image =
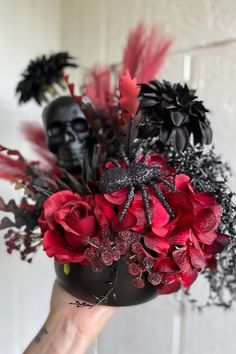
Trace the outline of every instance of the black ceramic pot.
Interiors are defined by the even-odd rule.
[[[100,272],[94,272],[90,267],[81,265],[74,263],[70,263],[70,271],[68,275],[65,275],[63,269],[63,265],[59,264],[55,262],[55,268],[58,281],[69,293],[83,301],[95,304],[96,302],[100,302],[109,306],[128,306],[140,304],[149,301],[157,296],[157,288],[150,284],[144,277],[145,284],[145,288],[137,288],[131,283],[134,278],[128,273],[126,261],[122,259],[115,264],[117,265],[102,268],[104,269]]]

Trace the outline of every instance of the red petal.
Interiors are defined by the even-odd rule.
[[[112,227],[115,232],[119,232],[132,229],[132,227],[136,226],[137,222],[137,219],[135,215],[129,210],[128,210],[125,216],[121,222],[119,219],[121,213],[119,213],[113,221],[112,223]]]
[[[62,234],[59,232],[55,230],[48,230],[44,235],[42,242],[43,247],[46,253],[49,257],[53,257],[54,256],[56,260],[60,263],[74,262],[84,264],[86,263],[86,259],[83,253],[81,253],[77,250],[73,250],[69,249]]]
[[[195,219],[195,228],[199,231],[203,233],[207,233],[216,229],[218,225],[218,221],[215,215],[211,209],[209,208],[203,208],[196,214]]]
[[[178,174],[177,176],[176,174],[175,181],[175,185],[177,189],[177,190],[184,191],[186,190],[186,186],[190,181],[190,177],[184,174]]]
[[[173,273],[177,271],[178,269],[178,268],[174,262],[170,257],[159,257],[156,261],[153,269],[155,272],[166,273]]]
[[[208,259],[207,260],[207,269],[208,267],[211,271],[215,271],[217,267],[217,262],[215,258],[213,257]]]
[[[214,194],[203,192],[201,192],[196,194],[195,198],[197,201],[205,206],[209,206],[208,207],[214,204],[215,204],[215,198]]]
[[[194,271],[190,274],[186,274],[181,272],[179,275],[181,278],[182,285],[186,288],[189,288],[193,283],[196,279],[198,275],[198,271],[196,270],[192,270]]]
[[[87,237],[86,236],[90,237],[94,237],[96,234],[96,221],[95,216],[91,215],[79,220],[72,220],[72,218],[69,222],[69,226],[68,231],[73,230],[73,232],[83,237]]]
[[[155,200],[154,205],[152,211],[153,215],[152,224],[152,230],[156,235],[161,237],[166,235],[168,231],[165,226],[166,226],[170,218],[169,214],[164,207],[159,201]]]
[[[45,201],[44,206],[44,216],[46,221],[47,221],[49,228],[54,229],[56,225],[55,219],[54,218],[54,214],[58,209],[60,207],[69,201],[76,198],[80,199],[81,197],[77,194],[76,194],[71,191],[65,190],[53,194]]]
[[[145,246],[157,252],[158,253],[167,254],[168,251],[170,246],[166,239],[165,238],[157,237],[157,236],[153,234],[149,234],[145,236],[144,235],[144,240]]]
[[[172,255],[173,258],[176,263],[183,272],[187,273],[191,273],[193,269],[192,268],[189,257],[188,253],[188,249],[185,247],[182,248],[173,252]]]
[[[173,293],[178,291],[181,287],[181,283],[177,276],[175,275],[166,275],[163,280],[164,280],[164,283],[160,284],[158,287],[158,293],[161,295]]]
[[[204,257],[202,253],[197,249],[193,247],[189,247],[189,254],[191,259],[191,263],[193,267],[198,269],[202,269],[206,267],[206,262]]]
[[[217,236],[217,232],[213,232],[205,233],[197,232],[197,236],[200,241],[205,244],[210,245],[213,243]]]
[[[168,241],[170,245],[186,245],[187,241],[190,239],[191,235],[191,230],[186,230],[168,237]]]
[[[128,192],[128,191],[127,187],[126,189],[122,189],[116,192],[114,192],[110,194],[105,194],[104,196],[107,201],[113,204],[118,205],[123,205],[126,200]]]

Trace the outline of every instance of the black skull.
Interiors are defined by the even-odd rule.
[[[43,113],[43,120],[48,140],[48,149],[57,156],[58,165],[61,167],[66,169],[71,172],[80,172],[81,160],[88,154],[90,133],[86,118],[80,107],[71,96],[64,96],[56,99],[47,105]]]

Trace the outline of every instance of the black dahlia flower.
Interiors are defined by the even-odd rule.
[[[46,100],[45,93],[47,92],[54,96],[57,92],[53,85],[57,84],[64,88],[63,71],[64,67],[77,67],[77,64],[73,63],[74,58],[70,56],[67,52],[60,52],[48,56],[44,55],[35,59],[36,60],[31,60],[25,71],[24,71],[22,75],[23,79],[19,82],[16,89],[16,93],[19,94],[19,103],[24,103],[28,102],[32,98],[40,105],[42,101]]]
[[[195,90],[190,90],[186,84],[183,86],[180,84],[171,84],[170,82],[166,81],[161,82],[154,79],[147,84],[141,84],[141,91],[139,97],[141,111],[145,119],[145,122],[143,134],[145,134],[145,125],[150,127],[154,134],[158,134],[160,139],[163,144],[173,144],[176,151],[181,151],[185,150],[189,143],[191,135],[193,136],[193,144],[210,144],[212,139],[212,132],[209,121],[206,116],[208,110],[203,106],[202,101],[198,101],[195,95]]]

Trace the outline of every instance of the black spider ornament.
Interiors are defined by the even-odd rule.
[[[161,182],[169,189],[173,191],[175,190],[174,184],[167,180],[168,175],[162,170],[160,165],[156,164],[150,165],[146,164],[149,154],[150,153],[145,153],[140,161],[138,161],[139,151],[138,148],[134,154],[134,158],[130,160],[127,155],[123,146],[120,147],[120,155],[125,165],[125,169],[123,168],[118,160],[113,158],[109,160],[116,166],[114,168],[108,169],[102,175],[99,182],[100,191],[105,194],[109,194],[128,187],[129,191],[121,213],[119,220],[122,221],[126,214],[134,197],[136,188],[141,190],[145,213],[147,221],[149,225],[152,223],[152,217],[149,202],[149,197],[147,187],[151,187],[155,195],[169,213],[172,218],[176,217],[164,195],[159,187],[156,183]]]

